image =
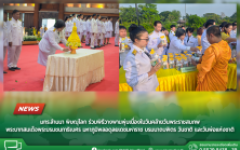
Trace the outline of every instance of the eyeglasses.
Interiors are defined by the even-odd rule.
[[[137,39],[140,40],[146,40],[147,43],[149,40],[149,38],[145,39]]]

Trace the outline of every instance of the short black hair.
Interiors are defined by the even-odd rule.
[[[180,28],[179,27],[176,31],[176,37],[179,37],[177,38],[181,37],[181,36],[186,34],[186,31],[184,29]]]
[[[221,37],[221,32],[219,28],[219,26],[214,25],[210,27],[207,29],[207,35],[213,34],[215,36],[219,38]]]
[[[13,14],[15,14],[19,12],[18,10],[14,9],[12,13]]]
[[[93,14],[92,17],[95,17],[96,15],[97,14]]]
[[[123,29],[127,30],[125,26],[119,26],[119,30]]]
[[[154,26],[157,26],[158,23],[163,24],[159,21],[155,21],[154,24]]]
[[[131,25],[128,30],[129,30],[130,34],[130,40],[131,38],[132,42],[135,42],[135,39],[139,39],[140,38],[140,34],[143,32],[147,32],[147,30],[141,26],[138,26],[134,24],[131,24]]]
[[[65,19],[65,23],[69,17],[67,16]]]
[[[190,31],[188,32],[193,33],[194,29],[190,27],[189,26],[186,30],[186,32]]]
[[[237,26],[237,23],[235,21],[233,24],[232,22],[232,26]]]
[[[166,30],[166,28],[164,27],[162,27],[161,30],[162,31]]]
[[[224,26],[229,23],[226,22],[222,22],[220,26],[218,27],[223,27],[221,28],[226,27]]]
[[[211,25],[214,25],[215,20],[211,19],[207,20],[207,21],[205,25],[205,28],[207,28]]]
[[[176,27],[175,25],[172,25],[170,26],[171,28]]]
[[[57,28],[61,28],[66,26],[64,21],[60,19],[58,19],[55,23],[54,27]]]
[[[185,27],[186,26],[181,26],[181,28]]]

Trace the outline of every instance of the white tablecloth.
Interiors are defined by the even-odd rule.
[[[77,54],[70,54],[70,52],[63,53],[59,54],[56,54],[48,56],[48,58],[45,78],[44,81],[43,91],[70,91],[77,92],[84,91],[89,84],[99,82],[103,79],[105,75],[104,70],[104,52],[101,50],[79,49],[78,51],[77,49]]]

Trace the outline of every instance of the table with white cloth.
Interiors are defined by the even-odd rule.
[[[44,91],[67,91],[76,92],[85,91],[86,88],[89,84],[99,82],[103,79],[105,75],[104,68],[104,52],[101,50],[79,49],[80,50],[76,50],[77,54],[70,54],[70,52],[61,53],[59,54],[49,55],[48,58],[45,77],[44,81],[43,90]]]

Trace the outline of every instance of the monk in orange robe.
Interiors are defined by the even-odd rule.
[[[202,55],[202,60],[200,64],[196,65],[199,72],[198,75],[198,80],[197,91],[226,91],[227,89],[228,75],[227,76],[228,61],[230,60],[231,56],[231,50],[227,42],[223,40],[222,39],[220,30],[218,26],[211,26],[211,27],[207,29],[207,38],[209,42],[211,45],[206,50],[203,56]]]

